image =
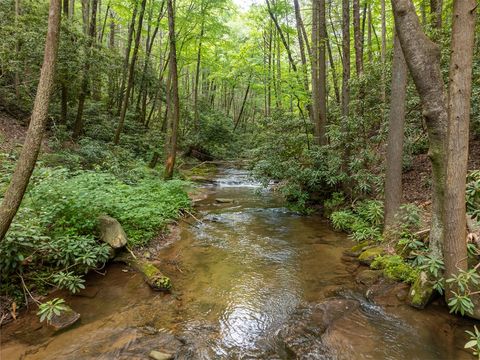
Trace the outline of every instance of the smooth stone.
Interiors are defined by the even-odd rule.
[[[115,219],[107,215],[103,215],[98,218],[99,221],[100,239],[111,246],[114,249],[118,249],[124,247],[127,243],[127,236],[120,223]]]
[[[233,199],[221,198],[217,198],[215,201],[218,203],[222,204],[227,203],[234,203],[234,200]]]
[[[158,351],[152,350],[149,355],[149,357],[155,360],[168,360],[173,359],[173,355],[171,354],[165,353]]]
[[[74,310],[67,306],[67,309],[61,312],[60,315],[53,315],[51,320],[49,321],[49,325],[56,331],[64,330],[65,329],[71,326],[77,322],[80,318],[80,314],[74,311]]]

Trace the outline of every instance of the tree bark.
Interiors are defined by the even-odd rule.
[[[74,126],[72,138],[76,139],[80,136],[83,130],[84,123],[83,119],[83,115],[84,105],[86,98],[88,90],[88,82],[91,60],[92,51],[96,38],[96,17],[98,0],[92,0],[92,5],[91,20],[89,23],[90,26],[89,31],[89,38],[87,46],[87,53],[82,82],[79,97],[76,120]]]
[[[358,77],[363,71],[363,52],[362,35],[360,23],[360,0],[353,0],[353,21],[354,39],[355,57],[356,71]]]
[[[61,0],[50,0],[49,10],[48,27],[44,54],[44,58],[31,119],[23,147],[10,183],[4,195],[0,208],[0,241],[3,240],[20,205],[27,187],[39,153],[46,124],[49,104],[54,82],[55,67],[57,58],[57,53],[59,41],[61,14]]]
[[[433,28],[439,30],[442,28],[442,22],[443,4],[443,0],[430,0],[431,18],[431,23]]]
[[[448,130],[447,134],[448,144],[445,196],[445,234],[444,245],[445,279],[450,278],[461,270],[467,270],[467,252],[466,239],[467,233],[465,196],[468,158],[470,112],[471,106],[470,100],[472,87],[472,64],[474,45],[476,15],[475,10],[478,5],[475,0],[455,0],[453,6],[453,16],[448,98]],[[450,297],[449,291],[446,291],[446,300]]]
[[[386,17],[385,0],[381,0],[381,62],[382,66],[381,79],[381,91],[382,103],[385,104],[386,102],[386,76],[385,72],[386,60]]]
[[[197,51],[197,57],[195,77],[194,90],[194,129],[197,131],[199,123],[199,117],[198,100],[199,94],[198,94],[200,78],[201,55],[202,51],[202,43],[204,35],[204,30],[205,26],[204,21],[202,18],[201,30],[200,30],[198,50]]]
[[[19,100],[20,98],[20,75],[19,70],[17,65],[14,76],[14,86],[16,99]],[[20,10],[20,0],[15,0],[15,24],[18,29],[19,24]],[[20,50],[20,42],[18,39],[15,43],[15,54],[18,60],[18,58]]]
[[[243,114],[244,113],[245,105],[246,104],[250,89],[251,83],[250,85],[250,80],[249,82],[246,89],[242,103],[239,113],[235,122],[233,131],[235,131],[239,124]]]
[[[325,49],[326,45],[326,37],[325,0],[313,0],[312,5],[312,107],[314,127],[314,136],[315,144],[323,146],[326,142],[326,138],[325,134],[326,130],[326,53]]]
[[[172,86],[170,99],[174,101],[171,105],[171,125],[169,130],[167,133],[167,142],[168,149],[166,161],[164,178],[167,180],[172,179],[174,170],[176,158],[178,129],[180,116],[180,106],[178,86],[177,58],[176,53],[176,45],[175,24],[173,0],[167,0],[169,36],[170,50],[170,69]]]
[[[120,137],[124,127],[124,123],[129,101],[131,92],[134,82],[134,74],[136,61],[137,59],[140,42],[144,16],[146,5],[146,0],[142,0],[140,8],[138,25],[136,34],[135,35],[135,42],[132,57],[129,68],[128,80],[127,85],[125,96],[123,100],[121,109],[119,122],[114,138],[114,145],[118,145],[120,141]]]
[[[387,234],[389,229],[396,225],[396,216],[402,203],[402,164],[403,146],[405,115],[405,107],[407,80],[408,71],[401,46],[397,35],[394,36],[394,50],[392,70],[391,101],[389,120],[388,137],[386,155],[385,201],[384,206],[384,233]]]
[[[342,0],[342,52],[343,54],[342,59],[343,67],[342,90],[342,116],[346,118],[349,114],[350,92],[349,86],[350,74],[350,13],[349,0]],[[346,119],[343,120],[345,123]]]
[[[444,224],[443,213],[445,194],[446,141],[447,129],[447,110],[443,79],[440,67],[440,48],[427,37],[423,31],[413,4],[410,0],[392,0],[396,29],[407,64],[421,99],[430,144],[429,155],[432,165],[432,185],[433,189],[432,200],[432,215],[430,237],[430,248],[434,256],[442,258],[442,250],[444,235]]]

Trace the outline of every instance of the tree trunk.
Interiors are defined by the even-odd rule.
[[[450,278],[461,270],[467,270],[467,252],[466,239],[467,233],[465,196],[468,159],[469,129],[471,102],[470,104],[472,77],[472,62],[474,46],[475,26],[475,10],[478,5],[475,0],[455,0],[453,7],[453,15],[448,100],[448,145],[445,196],[445,232],[444,245],[445,279]],[[451,295],[446,290],[446,300]]]
[[[431,23],[433,28],[439,31],[442,27],[442,22],[443,4],[443,0],[430,0],[431,18]]]
[[[386,76],[385,72],[386,60],[386,17],[385,0],[381,0],[381,62],[382,66],[381,79],[381,90],[382,104],[384,105],[386,102]]]
[[[400,43],[396,34],[394,40],[394,50],[392,70],[391,100],[386,157],[386,164],[384,216],[384,233],[387,234],[389,229],[396,225],[396,216],[401,205],[402,199],[402,161],[404,132],[406,91],[408,70],[405,61]]]
[[[363,71],[363,55],[362,34],[360,24],[360,0],[353,0],[353,21],[354,39],[355,57],[356,71],[358,77]]]
[[[413,4],[410,0],[392,0],[396,29],[407,64],[421,99],[430,144],[429,155],[432,165],[432,185],[433,189],[432,200],[432,215],[430,237],[430,248],[434,256],[442,258],[442,247],[444,236],[444,224],[443,213],[445,194],[446,139],[447,123],[447,117],[446,98],[444,88],[444,84],[440,67],[440,48],[427,37],[423,31]]]
[[[86,62],[84,68],[82,83],[79,96],[79,100],[76,119],[74,126],[72,138],[76,139],[80,136],[83,130],[83,115],[84,105],[86,98],[88,90],[88,80],[89,76],[90,66],[92,51],[95,41],[96,37],[96,17],[98,0],[92,0],[92,8],[90,25],[89,32],[89,38],[87,46],[87,53]]]
[[[204,33],[204,20],[202,20],[199,42],[197,54],[196,71],[195,75],[194,94],[194,129],[196,130],[198,129],[199,121],[198,98],[200,76],[201,56],[202,48],[202,44]]]
[[[233,131],[235,131],[239,124],[243,114],[249,93],[251,84],[250,85],[250,80],[247,86],[243,100],[240,111],[235,122]]]
[[[3,198],[0,208],[0,241],[3,240],[20,205],[27,187],[39,153],[46,124],[49,104],[54,82],[55,66],[57,58],[57,53],[59,41],[61,14],[61,0],[50,0],[49,11],[48,26],[43,63],[36,95],[31,119],[27,133],[20,156],[17,162],[13,176]]]
[[[177,60],[176,53],[176,46],[175,23],[173,3],[173,0],[167,0],[168,14],[169,39],[170,45],[170,69],[172,86],[170,99],[173,100],[173,104],[170,104],[171,110],[171,125],[169,130],[167,133],[167,141],[166,141],[168,148],[167,156],[165,166],[165,173],[164,178],[167,180],[172,179],[174,170],[176,158],[178,129],[180,116],[180,107],[178,85]]]
[[[343,55],[342,59],[343,67],[342,90],[342,116],[346,118],[349,115],[350,89],[349,90],[350,72],[350,13],[349,0],[342,0],[342,49]],[[342,120],[346,123],[346,119]]]
[[[316,145],[324,145],[326,141],[325,131],[326,127],[326,51],[325,53],[326,37],[325,6],[325,0],[313,0],[312,5],[312,109],[315,135],[314,140]]]
[[[14,80],[14,86],[16,99],[19,100],[20,98],[20,75],[18,65],[15,71]],[[18,25],[20,13],[20,0],[15,0],[15,25],[18,29],[19,23]],[[15,54],[18,60],[19,53],[20,51],[20,42],[18,39],[15,43]]]
[[[127,79],[128,72],[130,59],[131,46],[132,44],[135,25],[136,18],[138,7],[138,3],[139,2],[135,1],[131,21],[129,26],[127,42],[123,67],[122,78],[120,87],[119,91],[118,106],[117,114],[120,115],[122,108],[125,88],[125,84]]]
[[[135,42],[132,57],[130,64],[126,91],[124,99],[123,99],[119,122],[114,138],[114,145],[118,145],[120,141],[120,137],[123,130],[125,118],[127,110],[131,92],[133,87],[134,81],[134,74],[136,61],[137,59],[140,42],[144,16],[146,5],[146,0],[142,0],[139,15],[139,19],[138,24],[137,31],[135,35]]]

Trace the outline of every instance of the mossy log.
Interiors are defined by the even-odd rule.
[[[160,291],[170,291],[172,287],[170,278],[166,276],[151,262],[146,260],[135,258],[132,256],[126,254],[122,254],[121,256],[116,257],[116,261],[123,262],[127,264],[131,267],[140,272],[143,276],[145,281],[153,290]]]

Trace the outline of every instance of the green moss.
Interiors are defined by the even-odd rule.
[[[408,301],[411,306],[421,309],[425,308],[425,307],[430,301],[434,292],[434,287],[432,281],[429,280],[427,275],[425,272],[421,272],[417,277],[411,287],[408,298]]]
[[[400,281],[411,284],[417,280],[419,273],[419,271],[404,261],[402,257],[398,255],[385,255],[376,257],[371,264],[372,269],[379,269],[383,270],[384,275],[389,278],[398,281]]]
[[[356,252],[361,251],[365,248],[371,245],[372,243],[371,241],[365,240],[367,241],[363,241],[353,246],[351,249],[352,252]]]
[[[366,250],[361,253],[359,257],[360,262],[368,265],[372,263],[372,261],[383,254],[384,252],[384,248],[379,246],[378,246]]]

